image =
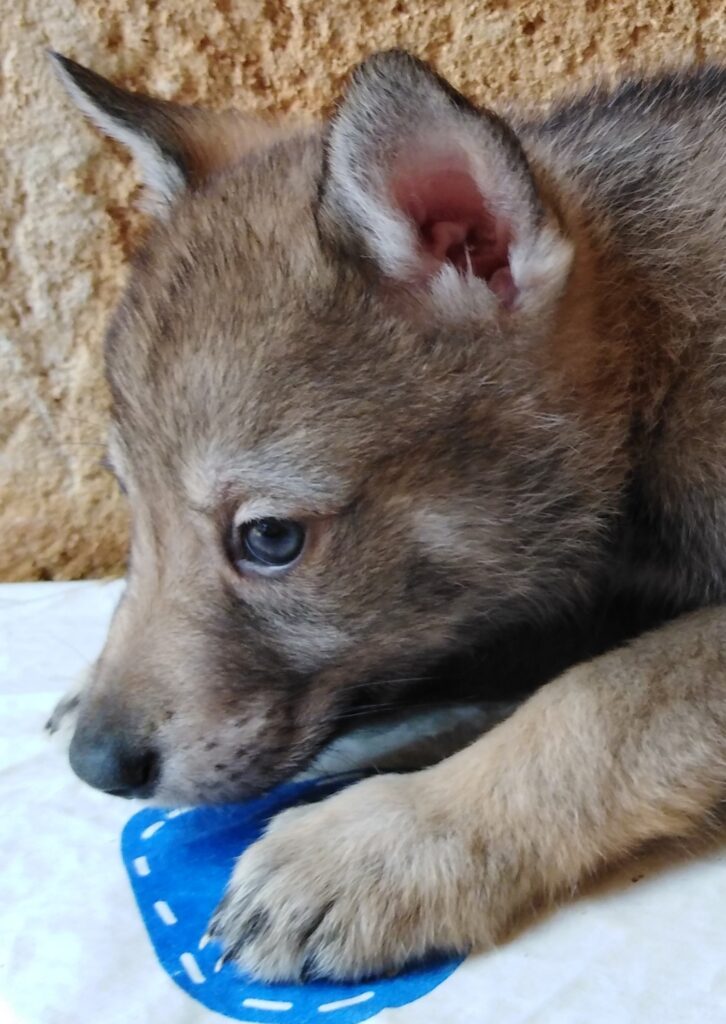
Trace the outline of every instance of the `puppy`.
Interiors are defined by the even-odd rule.
[[[258,792],[295,773],[334,735],[355,701],[406,700],[410,685],[461,655],[475,659],[478,693],[490,692],[498,644],[564,671],[501,724],[457,754],[419,772],[375,776],[316,806],[285,812],[241,859],[211,927],[231,958],[262,979],[355,978],[396,968],[432,950],[460,951],[494,944],[527,911],[575,890],[586,877],[650,840],[699,833],[723,799],[726,782],[726,388],[726,72],[718,68],[681,72],[592,93],[534,120],[477,108],[424,64],[403,52],[388,52],[361,63],[331,120],[320,128],[278,130],[232,113],[216,115],[124,91],[58,55],[57,69],[80,109],[137,157],[155,218],[106,335],[105,359],[113,406],[108,453],[131,506],[133,525],[128,585],[81,701],[70,757],[79,776],[104,791],[171,802],[230,801]],[[610,641],[668,619],[668,623],[596,658]]]

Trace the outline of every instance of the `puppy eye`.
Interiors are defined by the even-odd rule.
[[[234,526],[231,548],[232,559],[237,569],[244,570],[246,565],[266,569],[277,569],[287,567],[296,561],[303,549],[306,534],[304,526],[295,521],[275,518],[263,518]]]

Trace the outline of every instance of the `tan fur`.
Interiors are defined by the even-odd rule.
[[[587,877],[651,839],[706,830],[726,787],[726,619],[717,605],[726,599],[726,311],[725,266],[726,72],[715,68],[625,84],[613,94],[594,93],[536,122],[475,110],[423,66],[403,54],[382,54],[362,65],[330,124],[273,141],[203,146],[215,170],[197,159],[199,113],[176,118],[171,152],[158,125],[158,107],[113,92],[113,110],[132,111],[122,125],[162,183],[163,219],[151,229],[107,338],[107,368],[114,406],[110,453],[133,508],[132,564],[127,591],[81,704],[72,757],[114,741],[129,751],[153,751],[160,770],[155,796],[163,800],[229,800],[263,789],[302,766],[359,711],[416,697],[418,682],[437,683],[446,695],[473,662],[478,699],[508,678],[512,688],[560,674],[507,720],[467,749],[423,772],[370,779],[317,806],[286,813],[241,859],[213,927],[232,957],[263,978],[356,977],[398,967],[414,954],[489,946],[525,913],[577,888]],[[266,517],[305,523],[306,547],[289,572],[264,575],[230,562],[230,530]],[[96,79],[65,61],[63,68],[99,125],[119,134]],[[464,258],[436,248],[468,215],[472,194],[484,199]],[[465,203],[437,214],[437,181],[463,174]],[[407,207],[406,182],[423,167],[436,188],[419,179]],[[435,230],[417,211],[429,201]]]
[[[408,776],[392,775],[370,779],[316,806],[279,815],[265,837],[242,856],[215,925],[248,970],[274,980],[309,973],[348,977],[387,970],[434,949],[484,948],[505,937],[522,915],[565,894],[572,895],[585,879],[653,839],[688,835],[701,829],[726,787],[726,624],[720,609],[699,613],[569,672],[525,703],[511,718],[476,743],[434,767]],[[309,937],[306,930],[322,915],[324,921]]]

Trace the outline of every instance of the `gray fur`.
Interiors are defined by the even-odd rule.
[[[475,658],[474,696],[484,698],[507,673],[501,640],[543,665],[536,681],[666,619],[723,602],[726,583],[726,73],[718,68],[675,72],[576,99],[541,119],[479,111],[408,54],[389,53],[365,61],[329,125],[248,143],[244,119],[220,148],[215,115],[176,118],[175,143],[184,153],[185,125],[194,124],[195,177],[171,196],[138,256],[106,341],[106,366],[113,402],[110,452],[133,512],[132,561],[127,592],[80,706],[77,744],[98,742],[101,725],[158,754],[161,800],[229,800],[258,792],[304,767],[360,707],[412,700],[420,683],[450,685],[455,657]],[[340,977],[389,968],[436,945],[456,949],[496,940],[521,908],[551,898],[649,838],[702,828],[724,789],[726,706],[712,674],[722,671],[723,619],[705,612],[652,637],[564,675],[471,749],[408,781],[388,775],[301,816],[287,816],[241,863],[216,923],[236,958],[264,977],[293,977],[310,968]],[[273,579],[237,571],[229,560],[229,532],[244,514],[306,522],[309,540],[299,564]],[[430,166],[437,175],[461,174],[482,208],[458,267],[437,244],[459,236],[445,213],[417,219],[417,188]],[[297,899],[320,929],[294,949],[287,919]],[[134,130],[160,145],[157,107],[134,98]],[[104,119],[105,91],[83,72],[86,99]],[[370,842],[358,836],[352,808],[381,822]],[[703,671],[677,672],[679,652],[704,651]],[[331,838],[319,855],[314,841],[322,829]],[[378,857],[377,885],[362,886]]]

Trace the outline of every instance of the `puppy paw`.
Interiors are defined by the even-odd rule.
[[[409,961],[432,952],[461,952],[490,939],[475,848],[450,811],[436,807],[419,774],[382,776],[366,780],[321,803],[285,812],[273,821],[266,834],[240,857],[226,894],[214,916],[209,932],[225,946],[224,956],[257,977],[271,981],[321,977],[352,980],[396,971]]]

